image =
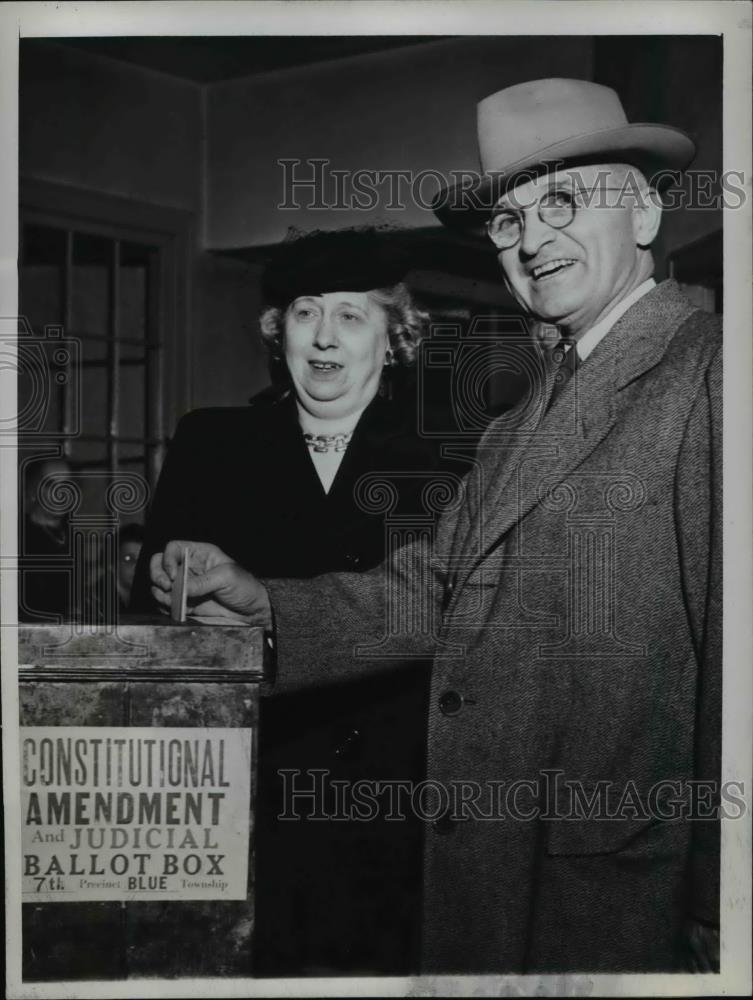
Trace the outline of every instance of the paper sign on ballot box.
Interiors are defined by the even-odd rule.
[[[252,730],[239,728],[44,727],[21,727],[22,855],[23,901],[70,902],[93,900],[230,900],[246,898],[249,854],[249,818]]]

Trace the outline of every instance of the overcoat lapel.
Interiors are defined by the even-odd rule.
[[[535,431],[522,436],[513,447],[500,447],[498,455],[493,457],[494,424],[487,436],[488,443],[480,457],[485,473],[485,486],[475,524],[471,524],[463,544],[454,554],[462,565],[457,576],[465,580],[483,559],[499,545],[508,532],[550,492],[585,461],[608,435],[622,414],[621,390],[651,369],[661,360],[676,329],[692,311],[675,282],[666,281],[645,295],[623,315],[596,348],[549,410],[544,412]]]

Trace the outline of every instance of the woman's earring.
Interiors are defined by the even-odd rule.
[[[387,348],[385,352],[385,360],[383,366],[383,371],[379,386],[379,395],[388,400],[392,400],[392,377],[389,373],[389,369],[393,368],[394,362],[394,356],[392,348]]]

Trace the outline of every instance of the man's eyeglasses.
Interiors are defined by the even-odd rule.
[[[546,224],[556,229],[563,229],[573,221],[577,208],[587,207],[578,201],[575,192],[563,190],[556,190],[544,194],[536,206],[539,219]],[[501,250],[513,248],[521,238],[525,226],[523,212],[510,208],[497,212],[486,224],[488,236],[496,248]],[[620,188],[600,188],[599,191],[612,190],[623,190]]]

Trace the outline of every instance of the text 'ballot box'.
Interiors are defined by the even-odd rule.
[[[270,678],[263,631],[235,624],[169,624],[151,619],[133,620],[118,625],[89,628],[80,634],[73,625],[28,625],[19,627],[20,773],[22,842],[23,978],[28,981],[190,976],[251,975],[254,917],[253,850],[260,686]]]

